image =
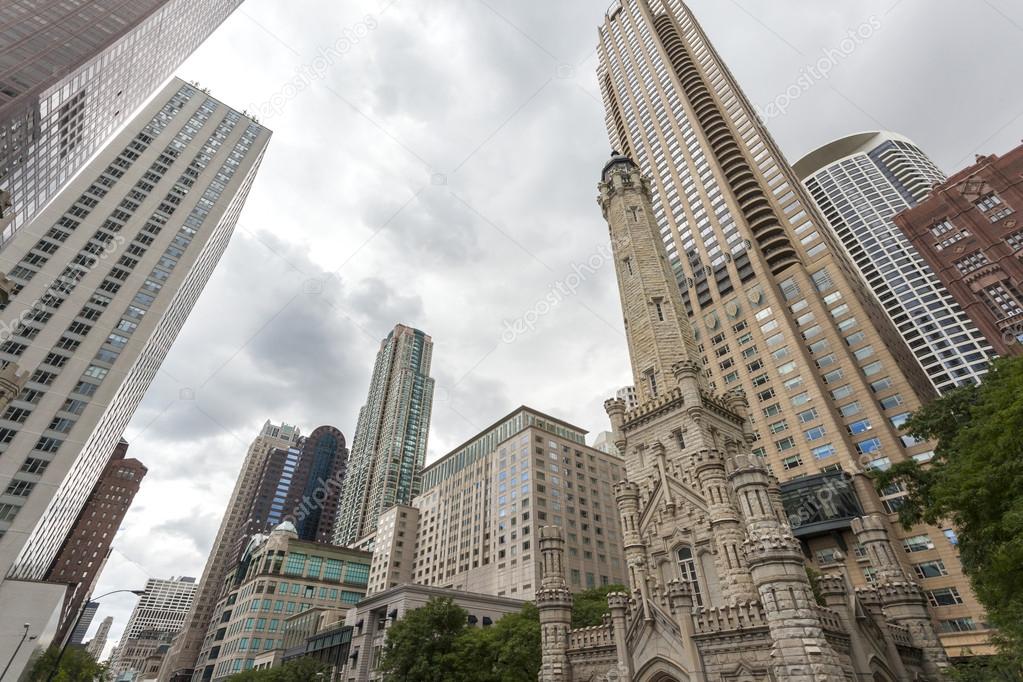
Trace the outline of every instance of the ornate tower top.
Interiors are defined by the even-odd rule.
[[[640,405],[666,393],[675,387],[674,368],[679,363],[694,363],[701,369],[697,347],[674,274],[669,264],[662,237],[654,216],[649,183],[630,158],[615,152],[602,171],[598,200],[609,228],[637,396]],[[705,375],[699,371],[700,387],[706,388]]]

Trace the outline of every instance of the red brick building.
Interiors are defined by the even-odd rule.
[[[911,241],[1000,355],[1023,355],[1023,212],[1023,144],[1001,157],[996,155],[978,157],[976,163],[936,186],[927,200],[895,217],[895,222]]]
[[[54,642],[61,642],[72,626],[83,603],[89,598],[110,551],[112,542],[147,472],[147,468],[138,460],[125,458],[129,444],[122,439],[117,446],[50,569],[45,581],[68,584],[68,596]]]

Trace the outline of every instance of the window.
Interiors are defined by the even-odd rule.
[[[776,447],[779,452],[782,452],[791,449],[795,447],[795,440],[790,436],[775,442]]]
[[[791,470],[796,468],[802,464],[802,461],[799,455],[793,455],[782,460],[782,465],[785,470]]]
[[[848,425],[848,430],[853,436],[871,430],[872,426],[869,419],[863,419],[854,422]]]
[[[800,422],[804,424],[811,422],[815,420],[820,416],[816,408],[812,408],[798,414],[798,418]]]
[[[676,555],[679,568],[680,578],[690,584],[693,597],[694,605],[702,607],[703,604],[701,591],[696,570],[696,562],[691,548],[687,546],[683,546],[676,551]]]
[[[301,576],[303,573],[307,555],[299,553],[291,553],[288,557],[284,569],[284,575]]]
[[[932,578],[948,575],[947,569],[941,559],[914,564],[913,568],[917,577],[921,579]]]
[[[973,631],[977,629],[976,622],[970,617],[962,617],[939,621],[939,628],[941,632],[949,633]]]
[[[933,543],[927,535],[918,535],[903,539],[903,544],[907,553],[911,553],[933,549],[934,545]]]
[[[833,456],[836,452],[836,448],[830,443],[825,445],[816,447],[810,451],[817,460],[824,459]]]
[[[938,607],[962,604],[963,600],[956,587],[948,587],[926,591],[928,601],[932,607]]]
[[[807,441],[812,441],[817,440],[823,438],[825,434],[825,430],[823,426],[818,426],[804,431],[804,435]]]

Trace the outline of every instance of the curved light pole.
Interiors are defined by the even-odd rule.
[[[28,623],[23,624],[24,630],[23,635],[10,659],[4,669],[2,673],[0,673],[0,681],[2,681],[7,673],[11,665],[15,659],[21,647],[26,639],[36,639],[34,635],[30,637],[28,635],[31,625]]]
[[[70,641],[70,634],[77,628],[84,613],[84,607],[85,601],[95,601],[114,594],[123,593],[132,593],[137,596],[141,596],[145,594],[145,590],[138,590],[122,589],[109,592],[83,601],[83,605],[78,611],[75,621],[70,629],[69,634],[62,643],[60,651],[56,660],[47,678],[47,682],[52,682],[57,674],[62,659]]]

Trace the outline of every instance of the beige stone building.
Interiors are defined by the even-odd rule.
[[[257,661],[275,663],[286,648],[285,636],[288,619],[313,609],[334,610],[351,608],[365,596],[370,560],[369,553],[299,539],[293,525],[285,521],[268,535],[253,536],[238,565],[223,581],[218,601],[201,646],[193,677],[198,682],[226,679],[232,675],[253,668]]]
[[[522,406],[423,470],[423,492],[407,507],[395,507],[382,516],[377,530],[369,592],[411,583],[531,600],[540,578],[540,558],[534,543],[539,527],[551,524],[565,528],[569,585],[572,591],[625,582],[620,526],[614,503],[613,485],[624,473],[622,458],[586,446],[584,430],[533,409]]]
[[[692,329],[688,355],[701,362],[708,389],[720,393],[742,388],[750,402],[754,454],[765,457],[770,471],[781,480],[784,494],[822,474],[878,469],[909,458],[926,463],[934,445],[915,440],[901,429],[910,413],[935,396],[932,385],[860,276],[702,28],[682,0],[614,0],[599,27],[598,69],[611,145],[635,161],[653,193],[650,209],[670,272],[680,291],[684,318]],[[866,486],[854,496],[862,512],[884,516],[899,547],[899,555],[925,590],[943,641],[952,656],[985,651],[988,633],[984,615],[961,569],[952,528],[921,526],[904,531],[895,516],[907,492],[895,485],[879,498]],[[840,556],[855,586],[868,586],[874,573],[846,518],[826,533],[797,533],[809,558],[824,570]],[[674,380],[670,372],[646,367],[634,377],[640,403]]]
[[[570,631],[571,611],[562,532],[557,526],[542,527],[538,538],[543,564],[542,582],[536,594],[544,643],[540,682],[570,682],[599,679],[632,682],[706,681],[785,682],[939,680],[948,662],[919,585],[909,576],[902,554],[889,539],[887,519],[873,513],[852,520],[852,529],[873,567],[876,587],[853,588],[847,566],[838,560],[819,582],[824,604],[816,600],[807,572],[801,542],[793,534],[777,483],[763,457],[750,453],[756,441],[743,391],[714,392],[703,370],[686,312],[654,220],[649,184],[633,161],[618,154],[604,167],[599,200],[610,227],[632,369],[638,384],[646,376],[650,390],[640,395],[638,407],[628,410],[620,398],[605,402],[618,449],[625,453],[626,474],[615,488],[628,567],[629,591],[608,595],[610,618],[601,626]]]

